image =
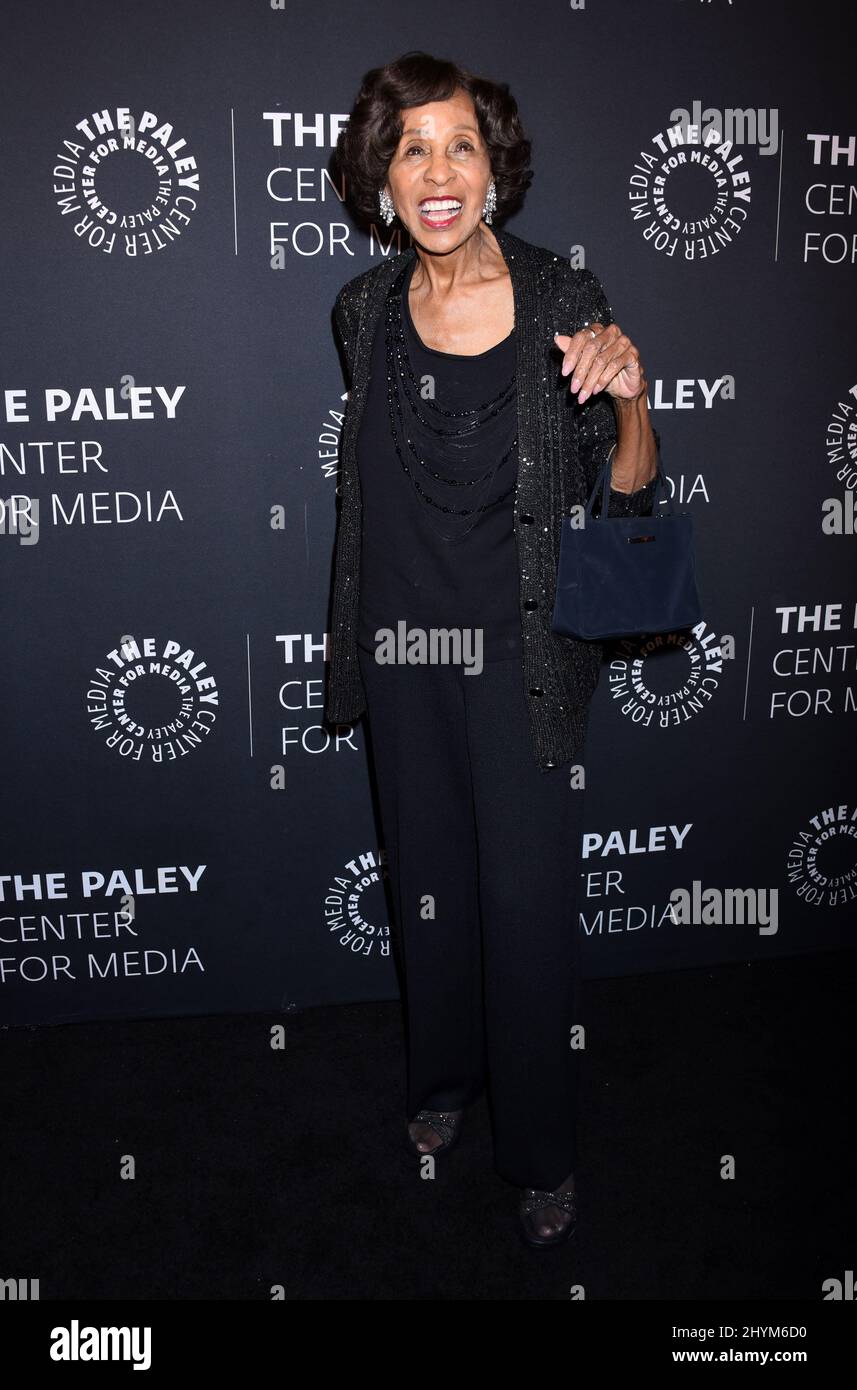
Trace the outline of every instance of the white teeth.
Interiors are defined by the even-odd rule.
[[[458,200],[430,200],[420,204],[421,212],[430,212],[451,211],[459,209],[462,205]]]

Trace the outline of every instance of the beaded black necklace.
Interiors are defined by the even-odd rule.
[[[408,354],[402,314],[402,291],[406,265],[390,286],[386,301],[385,333],[388,410],[392,439],[399,460],[425,510],[427,521],[438,536],[447,541],[458,541],[468,535],[484,512],[502,502],[516,487],[515,481],[497,496],[484,501],[494,478],[507,461],[516,445],[516,381],[514,375],[493,398],[477,406],[462,410],[446,410],[431,398],[423,397]],[[487,427],[490,421],[502,416],[502,423],[510,423],[514,436],[499,461],[475,476],[449,477],[435,468],[418,453],[412,434],[418,425],[427,430],[439,441],[433,448],[442,464],[460,466],[467,450],[484,447]],[[418,475],[420,468],[444,487],[471,488],[483,483],[471,507],[459,508],[440,501],[422,486]],[[431,507],[448,517],[458,518],[468,523],[448,533],[441,529],[433,518]],[[417,469],[408,464],[402,450],[403,441],[412,460],[418,465]],[[408,412],[409,422],[405,423],[404,410]],[[432,423],[431,415],[440,422]]]

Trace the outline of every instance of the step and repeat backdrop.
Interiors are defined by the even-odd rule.
[[[381,223],[370,238],[352,222],[330,159],[364,71],[418,47],[510,84],[533,145],[534,183],[510,230],[594,270],[647,368],[652,413],[676,506],[694,516],[705,621],[691,632],[620,642],[608,649],[589,727],[579,922],[590,977],[848,948],[857,932],[857,800],[853,748],[857,718],[857,346],[854,327],[857,117],[839,5],[707,0],[550,0],[529,11],[515,1],[353,5],[344,0],[151,0],[142,8],[72,2],[7,9],[4,38],[0,486],[2,490],[2,839],[0,843],[0,997],[4,1024],[272,1009],[397,996],[386,899],[384,848],[376,829],[363,726],[328,728],[322,715],[340,433],[348,400],[330,314],[340,285],[402,247]],[[730,915],[728,889],[754,889],[758,920]],[[694,922],[670,908],[675,887],[689,891]]]

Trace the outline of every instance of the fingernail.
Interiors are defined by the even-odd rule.
[[[579,379],[576,376],[571,383],[571,389],[576,392],[579,389],[580,383]]]

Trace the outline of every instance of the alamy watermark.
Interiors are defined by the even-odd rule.
[[[39,499],[14,494],[8,500],[0,497],[0,535],[18,535],[21,545],[31,545],[37,543],[39,535]]]
[[[698,99],[692,103],[692,109],[676,108],[670,112],[669,121],[682,130],[683,143],[719,144],[725,140],[733,145],[749,145],[757,147],[761,155],[774,155],[779,147],[779,114],[777,108],[727,108],[723,111],[708,107],[704,108]]]
[[[378,629],[375,634],[375,659],[378,664],[441,665],[451,664],[465,666],[465,674],[473,675],[481,673],[483,666],[483,628],[409,628],[405,620],[399,620],[395,631],[391,628]]]
[[[778,889],[728,888],[703,888],[701,881],[694,879],[691,890],[676,887],[669,895],[671,920],[678,925],[758,925],[759,935],[775,935],[778,930]]]
[[[152,1360],[152,1347],[151,1326],[100,1326],[82,1325],[78,1319],[72,1319],[69,1326],[57,1325],[51,1331],[50,1360],[55,1361],[116,1361],[131,1362],[133,1371],[150,1369]]]
[[[36,1301],[40,1299],[39,1286],[39,1279],[30,1278],[0,1277],[0,1301]]]

